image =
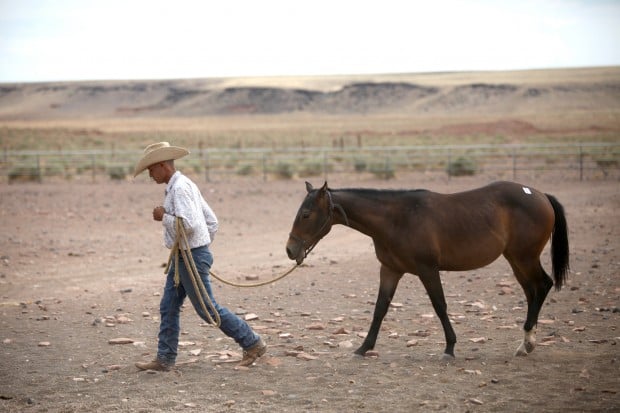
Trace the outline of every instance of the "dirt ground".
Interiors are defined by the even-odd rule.
[[[570,411],[620,411],[620,186],[617,180],[580,182],[541,178],[523,183],[555,195],[565,205],[570,233],[572,273],[561,292],[551,291],[540,316],[537,350],[523,359],[512,356],[522,338],[521,325],[525,317],[524,296],[503,259],[477,271],[442,274],[449,310],[458,338],[454,363],[441,362],[445,336],[419,280],[410,274],[402,280],[371,357],[353,356],[369,326],[378,286],[378,265],[370,239],[345,227],[335,227],[296,271],[276,284],[249,290],[213,283],[218,301],[247,319],[268,344],[268,353],[250,368],[234,369],[241,354],[234,342],[200,320],[189,305],[182,314],[181,345],[176,372],[150,374],[136,370],[133,363],[155,357],[160,297],[168,251],[163,247],[160,223],[153,222],[150,211],[163,200],[163,187],[143,180],[131,182],[56,182],[0,186],[0,411],[53,412],[121,411],[136,412],[183,411],[299,412],[451,411],[455,412]],[[305,194],[304,180],[272,181],[237,178],[198,184],[220,220],[220,230],[213,245],[215,273],[238,282],[253,274],[263,281],[291,267],[284,248],[293,218]],[[422,188],[453,193],[485,184],[484,177],[448,179],[418,175],[384,181],[337,178],[329,182],[332,187]],[[542,265],[550,272],[549,255],[545,249]],[[130,339],[128,344],[110,344],[121,337]]]

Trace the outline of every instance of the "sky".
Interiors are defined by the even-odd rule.
[[[0,82],[21,82],[132,79],[164,79],[264,76],[338,75],[385,73],[410,73],[485,70],[509,70],[620,65],[620,0],[380,0],[217,0],[0,0]]]

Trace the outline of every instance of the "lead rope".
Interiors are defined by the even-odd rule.
[[[288,270],[282,274],[272,279],[265,281],[254,283],[250,283],[244,284],[232,282],[222,278],[215,273],[211,269],[209,274],[218,280],[226,284],[237,287],[256,287],[263,286],[268,284],[273,283],[285,277],[294,271],[299,265],[295,264]]]
[[[213,277],[226,284],[237,287],[257,287],[266,285],[278,281],[293,272],[301,264],[294,264],[291,268],[273,279],[261,282],[242,284],[233,282],[222,278],[211,270],[210,273]],[[328,198],[328,207],[330,212],[326,220],[317,233],[318,235],[333,218],[333,212],[334,208],[338,209],[341,213],[345,221],[345,225],[349,225],[348,217],[341,205],[333,203],[331,192],[327,190]],[[307,248],[305,248],[305,259],[318,243],[318,239],[314,244]],[[291,232],[290,236],[298,240],[304,245],[306,244],[304,240],[296,237]]]
[[[180,238],[184,239],[185,246],[189,246],[183,225],[180,222],[181,218],[177,217],[176,223],[177,235],[176,239],[171,251],[166,269],[166,274],[170,267],[174,255],[175,265],[175,278],[174,276],[175,287],[178,287],[180,281],[178,271],[178,251],[181,249],[184,258],[186,262],[190,262],[191,267],[195,269],[195,264],[190,253],[189,256],[189,261],[185,258],[186,251],[179,247],[179,240]],[[293,266],[282,274],[270,280],[254,283],[238,283],[224,279],[213,271],[209,271],[211,276],[224,283],[231,286],[244,288],[251,287],[257,287],[267,285],[273,283],[282,279],[294,271],[300,264],[294,264]],[[196,278],[200,281],[199,285],[204,289],[204,286],[201,280],[194,274],[198,274],[197,270],[193,274],[194,270],[190,271],[191,277],[195,289]],[[212,309],[213,307],[208,296],[205,291],[205,293]],[[205,311],[204,303],[201,299],[201,305]],[[219,319],[219,314],[215,311],[214,312]],[[211,318],[208,312],[208,318]]]
[[[168,273],[173,259],[174,258],[175,271],[174,276],[174,284],[177,289],[180,283],[179,265],[179,252],[181,253],[190,277],[194,289],[197,293],[199,303],[210,324],[220,327],[221,323],[220,315],[207,292],[204,284],[201,279],[191,252],[181,217],[176,217],[176,237],[175,242],[171,250],[165,273]],[[207,308],[207,304],[215,316],[215,320],[211,315]]]

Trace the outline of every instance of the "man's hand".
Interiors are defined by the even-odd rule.
[[[159,207],[155,207],[153,211],[153,219],[156,221],[162,221],[165,210],[163,206],[157,206]]]

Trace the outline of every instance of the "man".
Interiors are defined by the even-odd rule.
[[[176,361],[180,328],[180,310],[185,297],[189,298],[198,315],[207,322],[218,319],[209,307],[209,314],[205,314],[200,299],[205,303],[210,299],[221,320],[220,329],[228,336],[234,339],[243,349],[243,358],[238,366],[250,366],[255,360],[266,352],[266,345],[247,323],[224,307],[218,305],[213,296],[210,283],[209,272],[213,259],[209,247],[218,228],[217,218],[201,194],[199,189],[191,180],[175,169],[174,161],[189,154],[189,150],[171,145],[166,141],[147,146],[142,157],[135,168],[134,177],[147,169],[151,178],[158,184],[166,183],[164,204],[153,209],[153,220],[162,222],[166,248],[174,248],[177,240],[176,219],[180,217],[186,234],[190,250],[201,280],[209,297],[205,297],[200,288],[196,291],[188,269],[192,265],[184,262],[182,253],[179,253],[178,266],[179,284],[175,286],[175,259],[170,265],[160,305],[160,326],[157,356],[153,361],[136,363],[136,367],[142,370],[168,371],[173,367]]]

